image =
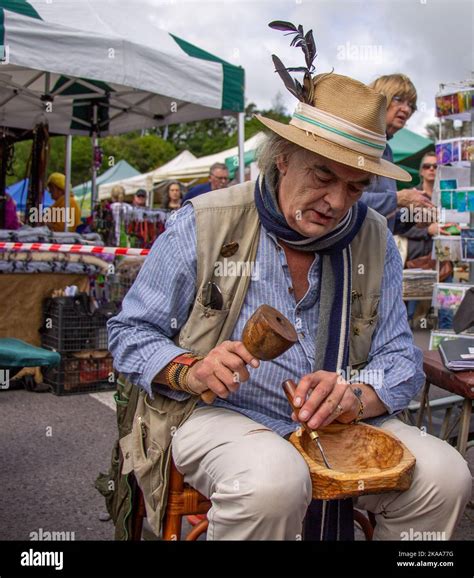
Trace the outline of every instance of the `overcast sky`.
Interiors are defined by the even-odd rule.
[[[212,1],[190,0],[145,0],[149,12],[142,16],[148,18],[156,25],[232,63],[244,67],[246,75],[246,101],[256,103],[259,108],[269,108],[277,93],[281,92],[288,112],[294,112],[295,101],[273,70],[271,54],[276,53],[286,66],[303,66],[304,58],[301,49],[289,47],[290,37],[269,28],[268,23],[273,20],[287,20],[297,25],[302,24],[305,30],[312,28],[317,47],[316,72],[325,72],[334,67],[335,72],[353,77],[367,84],[380,75],[401,72],[409,75],[418,90],[418,110],[410,120],[407,127],[422,134],[426,123],[434,120],[434,97],[441,83],[464,80],[474,77],[473,35],[474,31],[474,0],[216,0]]]

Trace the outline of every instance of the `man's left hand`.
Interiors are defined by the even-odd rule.
[[[296,389],[294,399],[296,407],[302,407],[296,414],[292,413],[292,419],[301,422],[307,422],[310,428],[315,429],[326,426],[332,422],[349,423],[357,417],[360,405],[357,397],[353,392],[351,385],[343,379],[341,375],[335,372],[329,372],[321,370],[304,376],[300,381]]]

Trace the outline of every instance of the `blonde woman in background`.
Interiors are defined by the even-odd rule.
[[[397,219],[397,213],[400,209],[412,207],[432,207],[431,201],[424,196],[422,192],[415,189],[404,189],[397,192],[396,180],[381,176],[373,177],[370,186],[366,189],[361,198],[367,205],[387,218],[387,223],[391,231],[396,233],[406,230]],[[417,93],[415,87],[409,78],[403,74],[393,74],[380,77],[369,86],[386,97],[387,104],[386,115],[386,134],[388,141],[400,130],[404,127],[417,108]],[[389,144],[387,142],[382,158],[393,163],[393,154]]]
[[[121,226],[127,212],[131,210],[131,206],[124,201],[125,197],[125,188],[121,185],[115,185],[111,191],[111,201],[110,209],[112,213],[114,222],[114,242],[115,246],[121,246],[120,242],[121,240]]]

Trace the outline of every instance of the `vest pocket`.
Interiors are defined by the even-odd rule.
[[[219,337],[225,321],[229,313],[230,309],[215,310],[205,306],[197,300],[188,321],[181,331],[179,342],[181,347],[188,348],[198,354],[205,355],[213,348],[220,343]],[[199,344],[198,348],[193,344]]]
[[[372,296],[363,298],[359,296],[353,301],[351,311],[350,344],[350,365],[355,366],[364,364],[367,362],[374,332],[378,321],[378,315],[377,311],[380,298],[379,294]]]
[[[133,467],[136,478],[143,492],[147,508],[147,516],[151,519],[150,523],[154,520],[158,523],[161,516],[167,490],[169,465],[171,456],[171,441],[175,431],[194,408],[197,400],[192,398],[184,402],[180,402],[156,393],[154,400],[143,394],[140,395],[134,420],[132,432],[132,445]],[[154,515],[148,511],[150,505],[156,516],[156,521]]]
[[[141,488],[144,494],[151,503],[153,510],[155,510],[159,504],[159,497],[162,491],[164,478],[163,473],[164,451],[162,447],[150,435],[150,429],[141,416],[136,419],[132,433],[133,467]]]
[[[373,334],[375,329],[378,318],[378,314],[369,318],[360,318],[351,316],[350,350],[350,362],[351,366],[355,366],[366,363],[368,358]]]

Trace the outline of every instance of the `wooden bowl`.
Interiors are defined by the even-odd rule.
[[[289,440],[304,458],[310,470],[313,490],[313,498],[323,500],[339,499],[369,494],[407,490],[411,484],[415,463],[415,459],[406,447],[393,434],[381,429],[360,423],[355,425],[332,424],[317,431],[331,469],[326,468],[316,444],[303,429],[293,433]]]

